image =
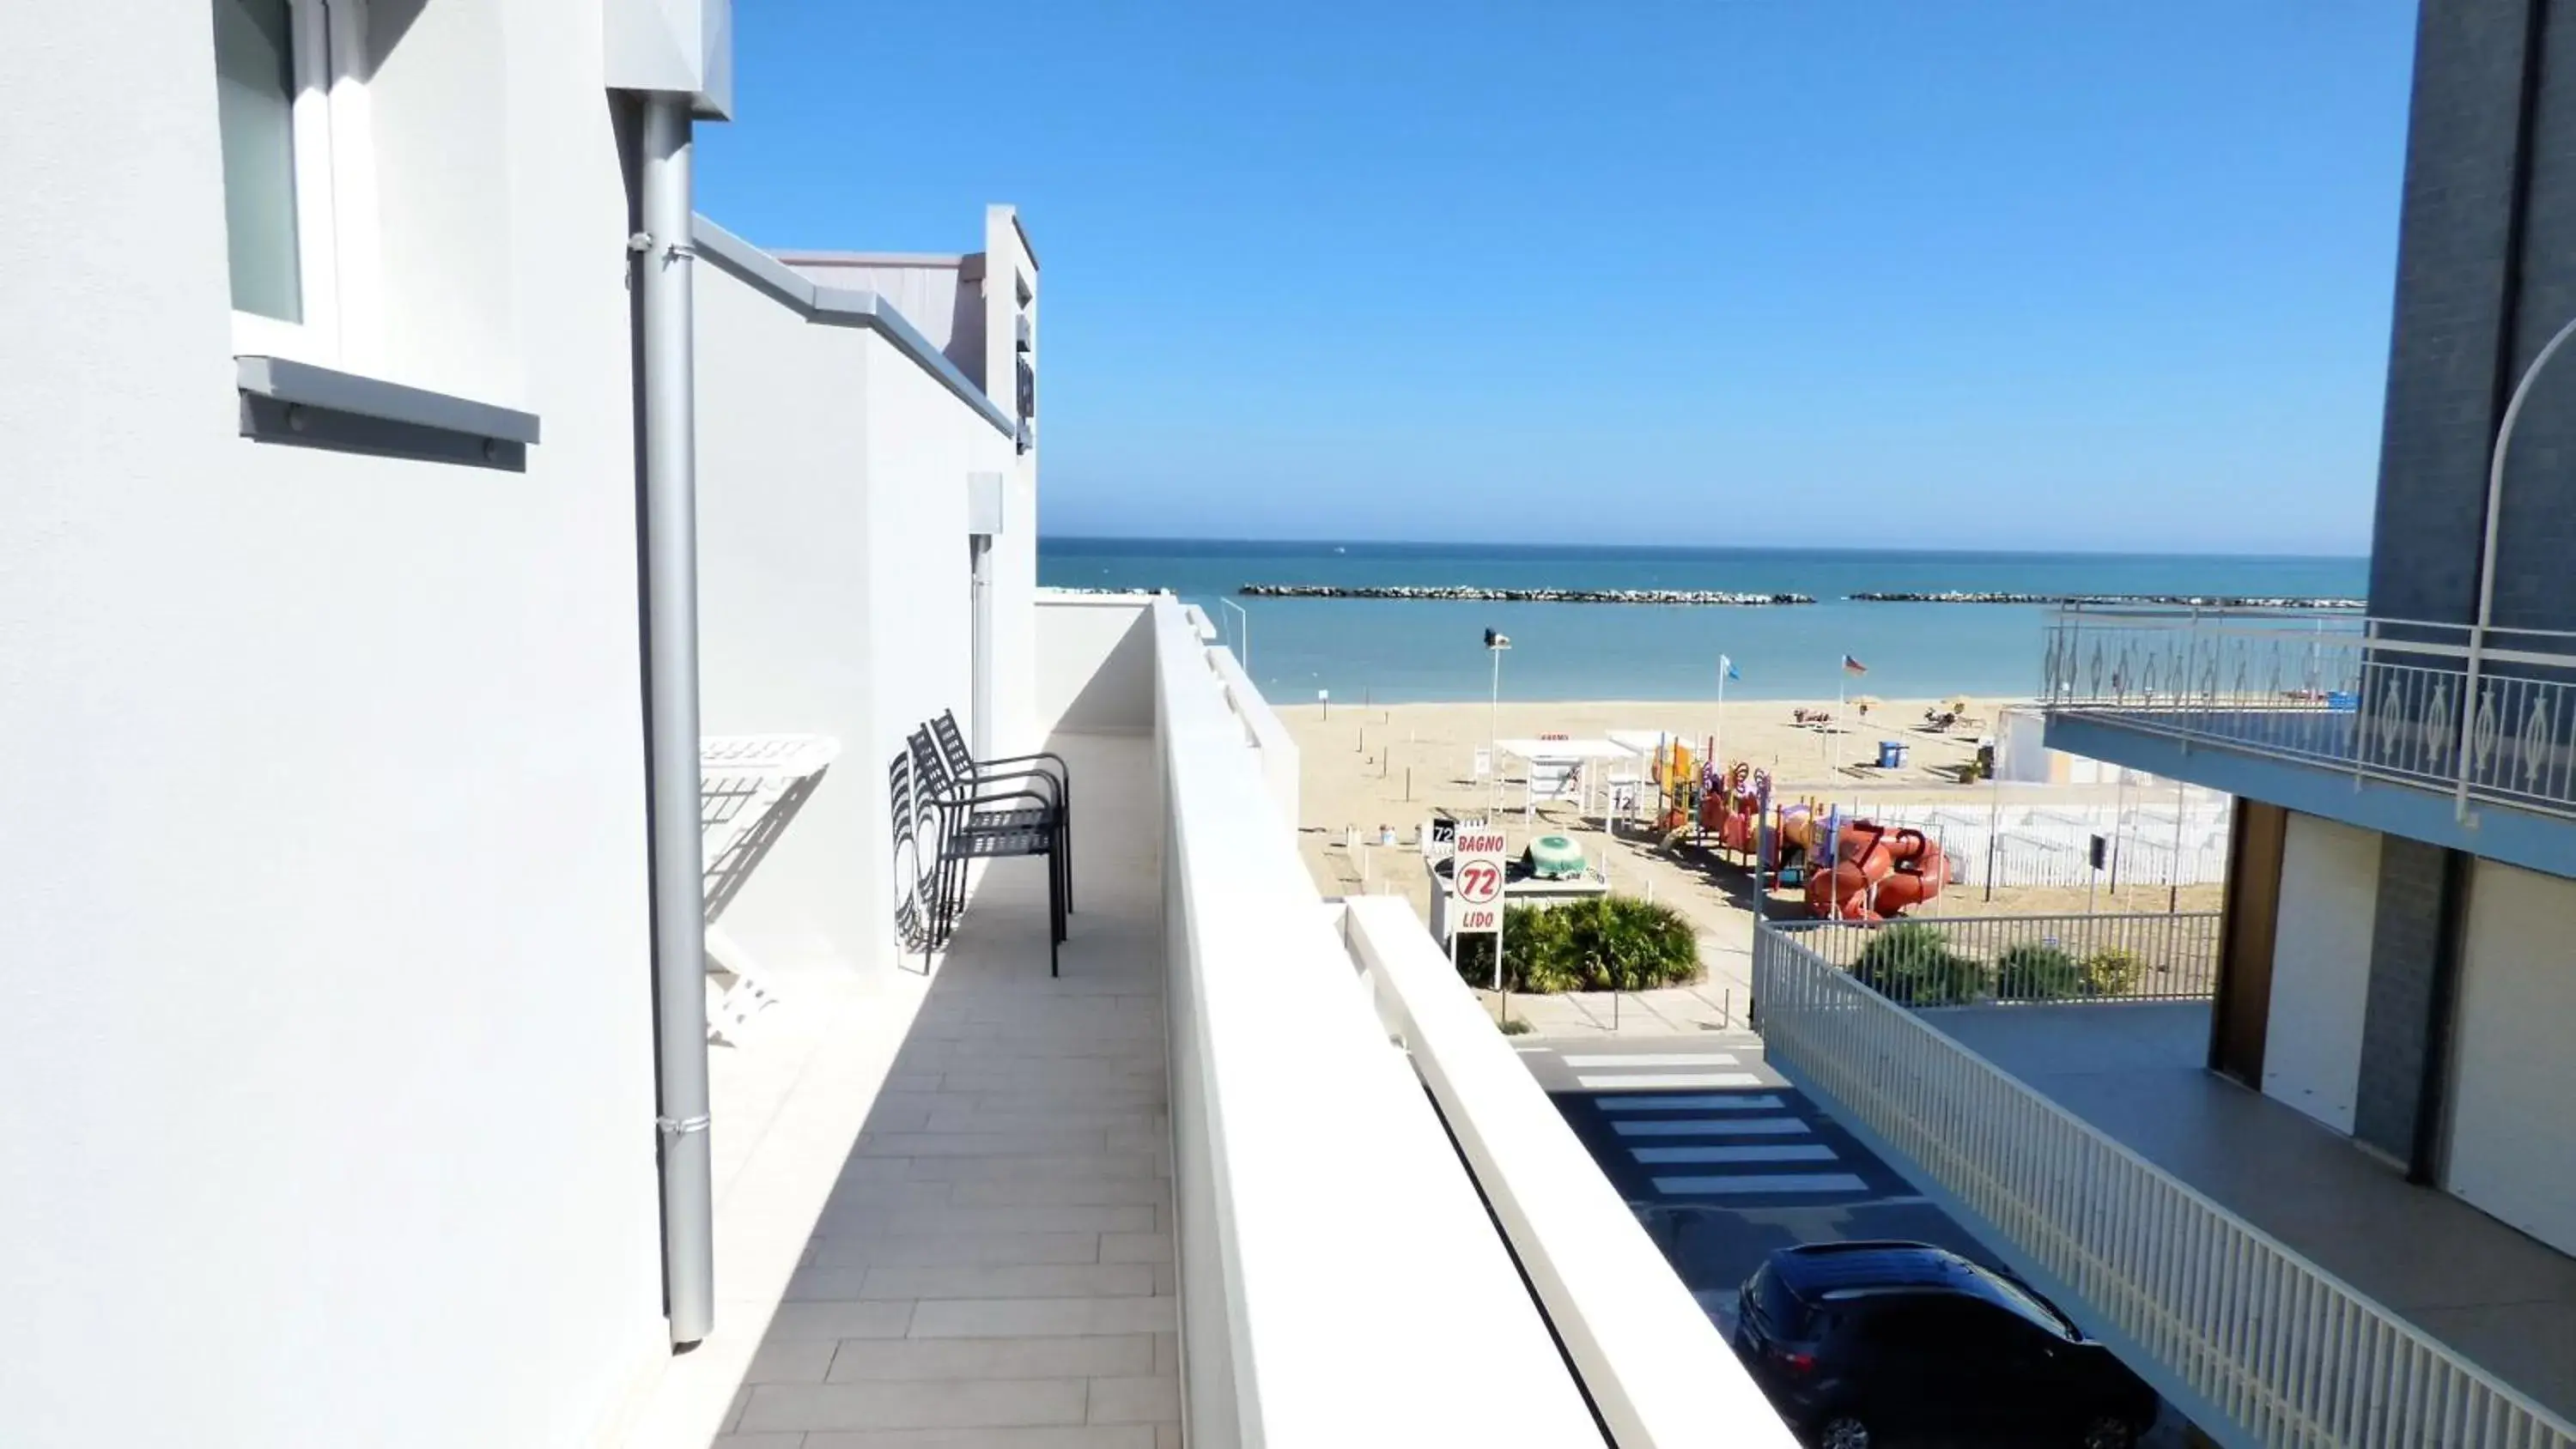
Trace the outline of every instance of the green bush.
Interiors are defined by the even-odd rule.
[[[1506,986],[1515,992],[1632,991],[1693,981],[1699,976],[1696,935],[1685,918],[1668,906],[1628,897],[1601,896],[1549,908],[1509,906],[1504,917]],[[1459,973],[1468,984],[1487,989],[1493,984],[1493,937],[1481,934],[1460,940]]]
[[[1906,1006],[1934,1006],[1960,1004],[1978,1000],[1988,989],[1986,965],[1955,950],[1942,930],[1921,922],[1897,922],[1875,929],[1851,968],[1854,977],[1895,1001]]]
[[[1533,1029],[1531,1025],[1526,1019],[1518,1017],[1505,1018],[1498,1023],[1500,1032],[1505,1035],[1521,1035],[1530,1033]]]
[[[2084,994],[2099,997],[2120,997],[2129,995],[2136,990],[2145,969],[2145,961],[2135,952],[2123,947],[2103,947],[2087,955],[2081,965],[2081,988]]]
[[[1995,996],[2005,1000],[2060,1000],[2076,996],[2084,990],[2083,968],[2074,956],[2054,945],[2026,941],[2007,948],[1995,960]]]

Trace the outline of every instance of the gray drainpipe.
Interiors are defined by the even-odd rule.
[[[643,233],[635,239],[641,286],[646,648],[654,972],[664,1277],[670,1339],[677,1348],[701,1342],[712,1329],[713,1269],[708,1074],[704,996],[704,927],[697,657],[692,278],[692,121],[688,97],[656,92],[644,97],[640,184]]]

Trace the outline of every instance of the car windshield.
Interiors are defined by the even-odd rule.
[[[2074,1324],[2045,1300],[2011,1280],[1980,1267],[1975,1270],[1996,1301],[2050,1333],[2071,1340],[2080,1338],[2081,1334]]]

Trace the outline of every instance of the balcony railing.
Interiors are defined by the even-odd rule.
[[[2464,810],[2472,800],[2561,815],[2576,815],[2576,633],[2468,627],[2321,611],[2192,611],[2074,607],[2059,611],[2046,634],[2042,698],[2054,714],[2110,718],[2125,727],[2454,794]]]
[[[2269,1236],[1876,992],[1806,945],[1801,929],[1767,921],[1756,929],[1755,990],[1770,1060],[1894,1150],[2016,1248],[2027,1266],[2089,1308],[2085,1326],[2158,1365],[2160,1386],[2234,1427],[2227,1442],[2273,1446],[2458,1446],[2462,1449],[2572,1449],[2576,1429]]]
[[[1883,924],[1833,920],[1779,923],[1777,928],[1794,934],[1799,947],[1849,972],[1904,1006],[1935,1006],[2091,1001],[2207,1000],[2214,993],[2220,942],[2219,912],[2066,915],[1918,917],[1904,921],[1905,930],[1891,937]]]

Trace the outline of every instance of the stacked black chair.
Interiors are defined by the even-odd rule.
[[[1060,782],[1043,773],[978,781],[959,778],[949,767],[928,726],[910,735],[911,793],[919,811],[932,818],[931,829],[915,831],[933,862],[928,908],[931,937],[942,944],[948,939],[963,901],[967,865],[976,860],[1031,856],[1048,857],[1050,976],[1060,975],[1059,945],[1065,939],[1067,814]]]
[[[1073,908],[1070,833],[1070,767],[1060,755],[1047,752],[977,759],[973,755],[951,709],[929,723],[952,778],[979,786],[1007,781],[1043,781],[1059,809],[1062,880],[1065,912],[1069,915]]]
[[[908,752],[899,752],[889,765],[889,806],[892,829],[893,863],[900,891],[895,913],[898,936],[904,945],[921,953],[923,975],[930,971],[932,952],[941,944],[930,891],[935,879],[937,823],[936,812],[925,809],[915,789],[913,768]]]

